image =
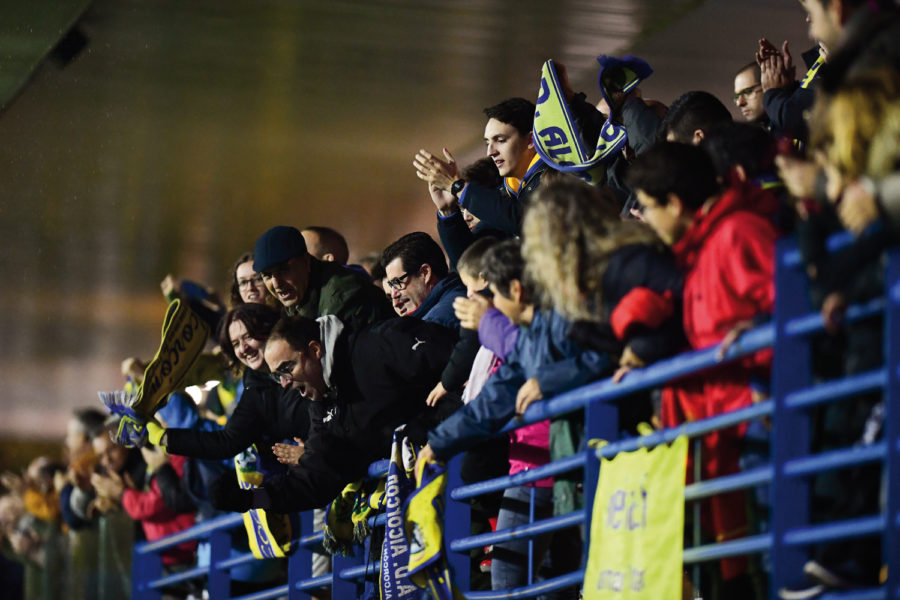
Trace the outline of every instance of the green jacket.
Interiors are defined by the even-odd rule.
[[[334,315],[345,323],[355,320],[360,324],[370,324],[396,316],[383,291],[376,287],[360,273],[331,262],[325,262],[310,257],[310,274],[307,289],[302,299],[293,305],[285,308],[285,313],[291,316],[298,315],[314,319],[326,315]]]

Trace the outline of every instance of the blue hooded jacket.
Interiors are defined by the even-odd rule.
[[[480,393],[473,401],[461,408],[429,433],[429,444],[438,458],[443,460],[468,449],[499,431],[514,415],[518,389],[531,377],[537,378],[542,394],[547,398],[578,387],[613,372],[615,364],[607,355],[591,350],[584,350],[567,337],[570,323],[554,311],[536,311],[530,326],[522,327],[515,346],[506,358],[506,362],[490,377]]]

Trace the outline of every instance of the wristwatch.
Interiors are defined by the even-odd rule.
[[[459,180],[454,181],[450,188],[450,192],[454,197],[458,199],[460,193],[466,185],[466,181],[462,179],[457,179]]]

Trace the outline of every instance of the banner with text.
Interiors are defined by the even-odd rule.
[[[688,439],[682,435],[669,446],[663,444],[652,450],[644,448],[601,461],[599,484],[595,497],[591,526],[589,554],[584,583],[584,600],[680,600],[682,591],[682,562],[684,515],[684,489]]]

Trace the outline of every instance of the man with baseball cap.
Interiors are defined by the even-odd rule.
[[[304,238],[298,229],[288,226],[277,226],[270,229],[257,239],[254,250],[254,270],[262,275],[267,290],[282,303],[286,315],[299,315],[312,318],[333,314],[345,323],[355,319],[361,323],[373,323],[393,316],[393,312],[384,295],[359,273],[334,263],[320,261],[309,254]]]

